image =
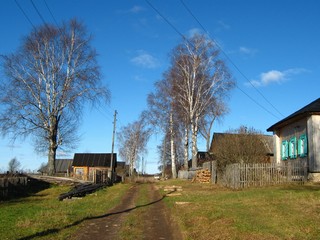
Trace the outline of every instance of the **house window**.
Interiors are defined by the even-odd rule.
[[[307,155],[307,138],[306,134],[304,134],[300,136],[298,143],[298,155],[301,157],[306,157]]]
[[[297,157],[296,144],[296,137],[292,137],[290,140],[289,145],[289,157],[292,159]]]
[[[81,177],[84,173],[84,169],[82,168],[76,168],[75,174],[77,175],[81,175]]]
[[[283,142],[282,140],[281,150],[281,154],[282,160],[284,160],[288,159],[288,142],[289,141],[285,140]]]

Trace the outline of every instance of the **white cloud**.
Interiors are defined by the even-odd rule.
[[[220,28],[225,29],[227,30],[230,29],[230,25],[226,24],[224,21],[220,20],[219,22],[218,20],[219,29],[222,29]]]
[[[272,70],[270,71],[265,73],[261,73],[260,77],[260,81],[262,84],[263,85],[267,85],[271,83],[280,83],[284,81],[286,77],[286,76],[285,72],[281,72],[276,70]]]
[[[139,54],[135,57],[130,60],[132,63],[138,66],[145,68],[150,68],[148,69],[156,68],[160,65],[159,60],[154,57],[148,53],[147,53],[143,51],[139,51]]]
[[[246,84],[247,85],[253,85],[257,87],[262,87],[275,83],[280,84],[286,81],[291,79],[293,76],[307,71],[306,69],[300,68],[295,68],[291,69],[288,69],[283,71],[273,70],[269,70],[271,71],[261,73],[259,79],[257,80],[250,80],[251,84]]]
[[[12,143],[9,144],[5,146],[12,149],[19,149],[23,147],[21,145],[17,145]]]
[[[56,156],[57,154],[57,157],[61,158],[66,157],[70,157],[70,153],[60,150],[61,151],[57,151]]]
[[[197,28],[193,28],[189,30],[188,30],[187,34],[189,38],[191,38],[195,36],[195,35],[199,35],[203,34],[203,31],[201,29]]]
[[[144,9],[146,8],[144,8],[140,6],[136,5],[132,7],[132,8],[124,10],[117,10],[117,13],[120,14],[129,14],[127,13],[135,14],[139,13],[146,10]]]
[[[134,6],[127,12],[134,13],[138,13],[145,10],[143,7],[135,5],[136,6]]]
[[[241,54],[250,55],[252,56],[253,55],[258,51],[256,49],[252,49],[247,47],[241,46],[239,49],[239,51]]]

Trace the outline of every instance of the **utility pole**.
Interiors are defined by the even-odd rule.
[[[117,112],[115,109],[114,117],[113,128],[112,143],[111,158],[110,169],[111,167],[111,181],[113,184],[113,166],[114,168],[113,161],[114,147],[114,143],[116,128],[116,118]]]

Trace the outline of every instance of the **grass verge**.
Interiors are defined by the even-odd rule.
[[[189,240],[194,239],[200,240],[205,239],[320,239],[320,227],[319,223],[320,219],[320,185],[302,185],[278,186],[263,188],[246,189],[241,191],[234,191],[209,184],[201,184],[184,181],[174,180],[174,181],[159,182],[160,188],[169,185],[173,185],[182,186],[183,190],[181,196],[166,197],[164,200],[171,210],[172,216],[179,225],[182,231],[184,238]]]
[[[6,202],[0,202],[0,233],[1,239],[68,239],[77,229],[84,220],[104,214],[118,203],[129,187],[129,184],[118,184],[111,187],[105,188],[83,198],[79,199],[74,199],[63,201],[57,201],[59,194],[69,191],[70,187],[53,186],[34,195],[29,197],[13,200]]]
[[[150,200],[148,196],[148,190],[149,184],[145,183],[143,184],[139,184],[139,188],[138,197],[135,203],[137,207],[134,211],[130,212],[126,218],[120,230],[120,236],[121,240],[132,240],[141,239],[143,233],[145,218],[144,218],[149,206],[145,206],[150,203]]]

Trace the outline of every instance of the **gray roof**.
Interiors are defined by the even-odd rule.
[[[73,162],[73,166],[78,166],[97,167],[110,167],[111,159],[111,153],[75,153],[74,156]],[[117,163],[117,156],[115,152],[113,155],[113,163],[114,161],[113,167],[116,167]]]
[[[67,169],[71,170],[72,165],[73,161],[73,159],[56,159],[55,164],[56,172],[67,172]]]
[[[273,125],[266,130],[269,131],[273,131],[277,129],[285,126],[291,123],[301,119],[307,116],[314,115],[320,115],[320,98],[318,98],[318,99],[314,101],[302,108],[285,118],[278,122]]]
[[[72,169],[72,167],[73,159],[56,159],[55,164],[56,173],[67,173],[67,170],[69,170],[69,173]],[[47,163],[46,165],[42,167],[42,168],[38,170],[39,172],[46,173],[47,171]]]

